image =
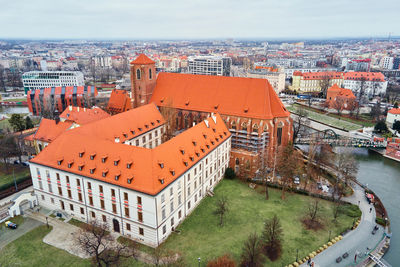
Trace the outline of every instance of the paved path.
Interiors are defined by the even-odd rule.
[[[313,260],[315,264],[314,267],[335,266],[352,266],[356,264],[354,261],[356,252],[361,256],[357,256],[357,263],[361,262],[365,258],[367,251],[371,251],[380,241],[383,237],[384,231],[383,227],[379,226],[379,229],[374,236],[371,233],[375,225],[375,210],[372,205],[369,205],[365,197],[364,189],[357,184],[353,187],[354,193],[352,196],[342,199],[358,206],[358,201],[360,201],[359,206],[362,212],[361,221],[358,227],[354,230],[344,235],[343,239],[316,256]],[[336,263],[335,259],[347,252],[349,254],[348,258],[344,259],[339,263]],[[306,263],[300,266],[307,266]],[[373,210],[370,212],[370,207]]]
[[[42,222],[29,218],[24,218],[24,222],[20,225],[19,224],[17,229],[10,229],[3,226],[0,230],[0,250],[8,244],[25,234],[38,226],[42,224]]]

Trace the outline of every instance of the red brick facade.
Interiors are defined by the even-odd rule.
[[[138,58],[130,63],[131,85],[131,89],[133,101],[133,108],[148,104],[156,84],[156,77],[155,62],[150,59],[143,55],[140,55]],[[142,58],[142,56],[146,57],[147,58]]]

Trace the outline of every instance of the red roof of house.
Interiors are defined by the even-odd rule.
[[[367,81],[384,81],[384,75],[380,72],[347,72],[345,73],[344,74],[344,79],[349,80],[359,80],[363,78],[364,79]]]
[[[129,96],[127,91],[123,90],[121,90],[113,89],[107,106],[107,111],[113,113],[111,114],[124,112],[131,109],[132,109],[131,100]]]
[[[70,130],[58,138],[34,158],[31,162],[62,170],[148,194],[155,195],[175,180],[230,136],[230,133],[219,114],[207,119],[207,123],[203,122],[196,125],[168,141],[152,149],[126,145],[107,140],[97,135],[93,136],[85,133],[83,129],[91,127],[92,123],[87,125]],[[115,123],[120,124],[124,122],[117,118]],[[111,120],[117,116],[112,116]],[[130,169],[126,166],[130,164]]]
[[[151,64],[155,64],[155,62],[144,54],[140,54],[137,58],[130,63],[131,64],[142,65]]]
[[[332,87],[328,88],[328,93],[335,92],[337,97],[338,96],[349,98],[356,98],[353,93],[350,89],[341,88],[336,84],[335,83]]]
[[[44,118],[43,118],[40,123],[39,127],[36,133],[35,134],[34,139],[37,140],[47,142],[49,143],[53,141],[68,129],[72,124],[72,122],[61,122],[56,123],[56,122],[57,121]]]
[[[270,119],[277,117],[288,117],[289,113],[285,108],[269,82],[265,79],[202,75],[171,73],[165,73],[163,72],[158,74],[157,81],[151,100],[158,106],[162,106],[172,101],[172,106],[179,109],[209,112],[217,112],[221,114],[251,118]]]
[[[328,77],[331,79],[339,79],[343,78],[343,72],[337,72],[331,71],[329,72],[312,72],[302,73],[303,79],[305,80],[324,79],[327,77]]]
[[[80,132],[87,135],[114,142],[117,137],[120,143],[131,139],[157,127],[164,125],[165,121],[155,105],[153,103],[147,105],[108,117],[88,124],[81,128]]]
[[[82,108],[73,106],[69,106],[64,110],[60,116],[60,119],[64,119],[65,121],[69,121],[74,122],[79,125],[83,125],[92,122],[105,118],[110,117],[110,115],[101,109],[97,107],[94,107],[90,109],[86,108]]]
[[[395,115],[400,114],[400,108],[394,108],[388,111],[388,112],[392,114],[397,114]]]

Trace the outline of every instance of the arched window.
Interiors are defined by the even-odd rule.
[[[237,157],[235,160],[235,164],[238,165],[240,164],[239,159]]]
[[[152,69],[149,69],[149,78],[151,81],[152,77]]]
[[[252,132],[258,133],[259,126],[257,125],[259,124],[254,124],[252,128]]]
[[[234,120],[231,125],[231,128],[236,130],[236,123]]]
[[[247,124],[248,123],[244,122],[242,124],[242,129],[243,131],[247,131]]]
[[[137,81],[138,80],[142,79],[141,78],[141,73],[140,69],[137,69],[136,74]]]
[[[189,116],[186,114],[184,117],[184,128],[187,129],[189,128]]]

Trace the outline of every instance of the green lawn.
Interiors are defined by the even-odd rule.
[[[8,121],[10,119],[2,119],[4,120],[0,120],[0,129],[4,129],[4,130],[8,128],[11,129],[11,127]]]
[[[22,180],[26,177],[30,176],[30,172],[29,167],[24,167],[20,165],[12,165],[14,164],[9,165],[9,169],[7,172],[3,163],[0,163],[0,188],[7,185],[12,186],[14,186],[14,178],[12,169],[14,168],[14,174],[17,181],[17,183]]]
[[[63,250],[54,247],[44,243],[42,240],[47,233],[50,232],[51,228],[48,229],[45,225],[38,227],[17,239],[0,251],[0,266],[19,266],[23,267],[25,266],[29,267],[34,266],[72,266],[76,267],[83,266],[90,266],[90,261],[81,259],[81,258],[74,256]]]
[[[330,229],[332,233],[332,237],[336,236],[353,225],[354,218],[341,214],[337,223],[333,223],[332,202],[321,200],[321,220],[324,225],[324,229],[317,231],[306,230],[300,221],[304,215],[308,204],[313,198],[297,194],[287,194],[286,200],[280,200],[281,190],[269,189],[270,199],[266,202],[264,194],[251,189],[244,183],[234,180],[223,180],[215,189],[215,197],[206,197],[196,209],[178,228],[182,234],[172,234],[163,245],[164,249],[180,252],[190,266],[195,266],[199,256],[204,262],[227,253],[231,254],[235,260],[239,261],[243,243],[247,238],[249,234],[254,232],[261,234],[264,220],[271,218],[275,213],[280,219],[284,230],[283,253],[282,258],[274,262],[265,262],[269,266],[280,266],[292,263],[296,258],[296,249],[299,249],[299,257],[304,257],[324,244],[328,239]],[[217,226],[218,220],[213,213],[216,201],[220,195],[228,196],[230,211],[227,215],[224,227]]]
[[[345,130],[351,131],[352,130],[357,130],[362,128],[362,125],[351,122],[345,119],[342,119],[343,117],[338,118],[331,116],[332,114],[328,115],[320,113],[307,109],[307,117],[311,119],[325,124]],[[293,112],[297,112],[297,108],[293,105],[294,106],[288,106],[286,107],[289,111]]]

